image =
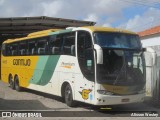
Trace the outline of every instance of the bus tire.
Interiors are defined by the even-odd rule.
[[[13,77],[10,73],[9,78],[9,84],[12,89],[14,89],[15,88],[13,78]]]
[[[70,107],[76,106],[75,105],[75,101],[73,99],[73,95],[71,87],[68,83],[65,88],[65,94],[64,92],[65,97],[64,95],[65,99],[65,103]]]
[[[20,90],[21,92],[21,88],[19,84],[19,80],[18,76],[15,76],[14,80],[15,86],[15,90],[19,92]]]

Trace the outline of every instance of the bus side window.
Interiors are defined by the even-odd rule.
[[[28,43],[28,55],[36,55],[37,53],[36,51],[37,49],[36,45],[37,47],[36,42],[35,40],[31,41],[33,40],[29,40]]]
[[[10,44],[6,44],[6,54],[7,56],[11,56],[11,48]]]
[[[23,55],[21,56],[26,55],[27,49],[27,41],[21,41],[19,44],[19,55]]]
[[[48,53],[48,44],[47,37],[43,38],[38,39],[37,46],[38,49],[37,50],[38,55],[44,55]]]
[[[5,57],[7,54],[6,46],[8,46],[6,44],[2,44],[2,53]]]
[[[63,54],[66,55],[71,55],[75,56],[75,32],[71,32],[73,33],[68,33],[63,35],[63,41],[64,39],[63,46]]]
[[[18,55],[18,43],[13,43],[15,44],[11,44],[10,49],[11,47],[11,55],[14,56]]]
[[[51,37],[50,35],[49,42],[49,54],[53,54],[57,55],[61,54],[61,50],[62,42],[61,35],[52,35]]]

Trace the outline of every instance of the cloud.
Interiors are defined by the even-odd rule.
[[[0,4],[1,6],[4,2],[4,0],[0,0]]]
[[[124,3],[120,1],[114,0],[44,0],[26,0],[24,4],[24,0],[7,0],[2,3],[4,5],[0,8],[1,14],[0,12],[0,17],[5,17],[24,16],[45,16],[43,15],[54,17],[58,17],[75,19],[88,20],[95,20],[99,22],[100,24],[104,24],[103,21],[111,23],[115,21],[116,21],[117,18],[122,18],[123,16],[122,10],[123,8],[128,6],[128,3]],[[105,18],[103,17],[106,16]]]
[[[43,11],[41,5],[40,7],[40,3],[44,0],[38,0],[40,2],[37,2],[37,0],[26,0],[27,1],[23,0],[4,0],[0,8],[0,17],[19,17],[31,15],[37,16],[42,14],[40,13]]]
[[[125,14],[124,10],[128,10],[128,8],[136,6],[143,7],[145,6],[135,3],[135,1],[130,1],[126,2],[125,0],[0,0],[0,17],[8,17],[39,16],[45,16],[56,17],[74,19],[84,20],[91,21],[96,21],[97,25],[108,26],[115,26],[127,29],[133,30],[136,31],[141,29],[137,27],[141,25],[142,24],[148,23],[146,22],[154,21],[154,24],[151,25],[155,25],[155,20],[159,19],[160,13],[160,11],[156,9],[149,9],[148,8],[150,7],[145,7],[148,9],[145,13],[143,14],[137,14],[131,18],[126,18],[130,20],[126,21]],[[136,0],[144,4],[149,5],[155,5],[152,3],[156,3],[156,0],[146,0],[145,2],[142,0]],[[146,27],[146,25],[142,25],[144,30]],[[117,22],[118,25],[113,25]],[[123,22],[127,22],[125,23],[121,23]]]
[[[132,18],[128,20],[129,21],[125,23],[118,26],[120,28],[122,28],[138,32],[141,31],[146,30],[144,29],[148,29],[154,26],[159,25],[160,25],[160,20],[159,22],[160,16],[160,10],[158,9],[153,8],[149,8],[143,15],[137,15]]]
[[[63,8],[63,2],[61,1],[54,1],[50,3],[43,2],[42,4],[41,2],[41,4],[43,8],[44,12],[43,10],[43,15],[48,16],[57,16],[62,8]]]
[[[95,23],[98,19],[99,18],[95,15],[97,14],[90,14],[87,16],[88,17],[83,20],[90,21],[95,21]]]
[[[112,25],[108,23],[106,23],[101,26],[108,27],[112,27]]]

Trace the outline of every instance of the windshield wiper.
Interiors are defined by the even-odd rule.
[[[124,73],[121,72],[125,71],[125,75],[126,77],[126,71],[122,69],[125,69],[125,64],[124,64],[121,69],[116,79],[113,84],[114,85],[118,82],[120,75]],[[125,79],[125,77],[123,78]]]
[[[117,50],[123,50],[136,51],[142,51],[141,48],[122,48],[110,47],[102,47],[102,49],[106,49]]]

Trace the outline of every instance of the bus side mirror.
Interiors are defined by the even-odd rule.
[[[96,50],[96,54],[97,64],[103,64],[103,51],[101,47],[99,45],[95,44],[94,47],[95,52]]]

